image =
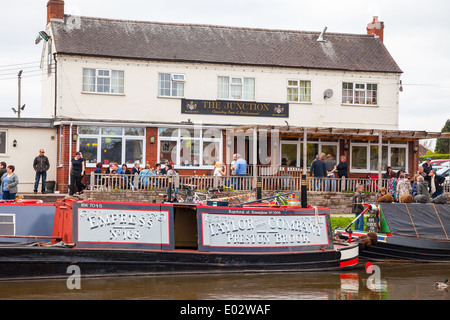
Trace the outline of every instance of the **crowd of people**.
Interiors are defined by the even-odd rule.
[[[404,169],[402,169],[397,173],[394,172],[391,167],[388,167],[386,172],[383,177],[387,179],[387,185],[381,188],[378,198],[378,202],[391,202],[410,203],[414,202],[421,203],[427,203],[431,201],[435,203],[446,203],[446,198],[444,194],[444,187],[445,177],[436,174],[436,170],[433,169],[430,157],[426,161],[422,166],[421,165],[411,181],[405,173]]]

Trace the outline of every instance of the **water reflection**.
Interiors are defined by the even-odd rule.
[[[63,299],[121,299],[184,300],[329,300],[413,300],[417,299],[450,300],[449,290],[439,290],[434,288],[434,283],[449,278],[449,269],[447,264],[389,263],[375,263],[369,267],[362,262],[357,269],[347,272],[338,272],[334,271],[306,273],[203,275],[191,275],[169,276],[81,279],[81,290],[68,290],[65,280],[13,282],[0,282],[0,299],[48,299],[52,300]]]

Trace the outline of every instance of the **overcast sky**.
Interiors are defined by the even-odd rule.
[[[399,128],[405,130],[424,130],[438,133],[450,117],[450,24],[449,20],[450,0],[430,0],[426,1],[410,0],[380,0],[376,1],[358,0],[318,0],[312,1],[290,0],[176,0],[167,1],[155,0],[65,0],[65,13],[96,17],[178,23],[212,24],[217,25],[311,31],[322,31],[326,25],[329,32],[366,34],[366,25],[376,16],[385,23],[384,44],[403,71],[402,80],[404,89],[400,96],[400,111]],[[42,43],[36,46],[34,41],[39,31],[45,29],[47,0],[23,0],[8,3],[8,7],[4,6],[0,12],[0,27],[3,34],[0,49],[0,117],[16,117],[11,107],[17,108],[17,72],[23,68],[22,89],[22,103],[27,105],[21,117],[39,117],[41,105],[40,78],[38,66],[41,54]],[[392,116],[386,113],[386,118]]]

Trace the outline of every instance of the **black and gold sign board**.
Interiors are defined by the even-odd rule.
[[[215,101],[211,100],[196,100],[182,99],[181,113],[188,114],[228,116],[249,116],[264,117],[285,118],[289,118],[289,104],[267,103],[254,102],[236,101],[229,101],[219,100]]]

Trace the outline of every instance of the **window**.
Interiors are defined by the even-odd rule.
[[[15,220],[15,214],[0,214],[0,234],[5,235],[9,235],[14,236],[16,235]]]
[[[338,162],[339,155],[338,152],[338,140],[315,139],[315,142],[312,139],[307,141],[307,167],[310,168],[312,163],[316,156],[321,153],[330,154],[335,161]],[[290,141],[282,140],[281,143],[281,156],[282,164],[286,165],[291,166],[303,167],[303,143],[301,139],[299,140],[294,140]]]
[[[378,142],[352,142],[351,147],[351,162],[350,167],[353,172],[378,172]],[[407,157],[407,144],[400,144],[393,142],[386,142],[382,144],[382,172],[385,172],[387,166],[391,166],[393,170],[399,170],[404,167],[407,171],[408,166]]]
[[[85,92],[101,93],[116,94],[124,94],[124,71],[113,70],[99,69],[91,69],[83,68],[83,80],[82,91]]]
[[[158,161],[163,164],[171,160],[177,167],[202,167],[211,169],[217,161],[222,161],[222,134],[220,130],[216,129],[185,129],[159,128],[159,156]]]
[[[101,162],[105,165],[115,162],[132,166],[135,161],[139,161],[144,164],[145,144],[145,128],[135,127],[117,127],[79,126],[78,131],[79,138],[78,141],[78,148],[83,154],[87,167],[95,167],[96,163]]]
[[[378,88],[377,84],[362,83],[358,83],[344,82],[342,88],[342,104],[363,105],[377,105],[378,102],[377,97]]]
[[[218,99],[244,100],[255,101],[255,93],[256,89],[255,84],[255,78],[232,77],[228,77],[218,76]]]
[[[297,80],[288,80],[287,85],[287,101],[290,102],[311,102],[311,81]]]
[[[7,153],[7,131],[0,131],[0,155],[6,155]]]
[[[178,74],[160,73],[158,81],[158,95],[162,97],[184,97],[184,87],[186,79],[184,74]]]

